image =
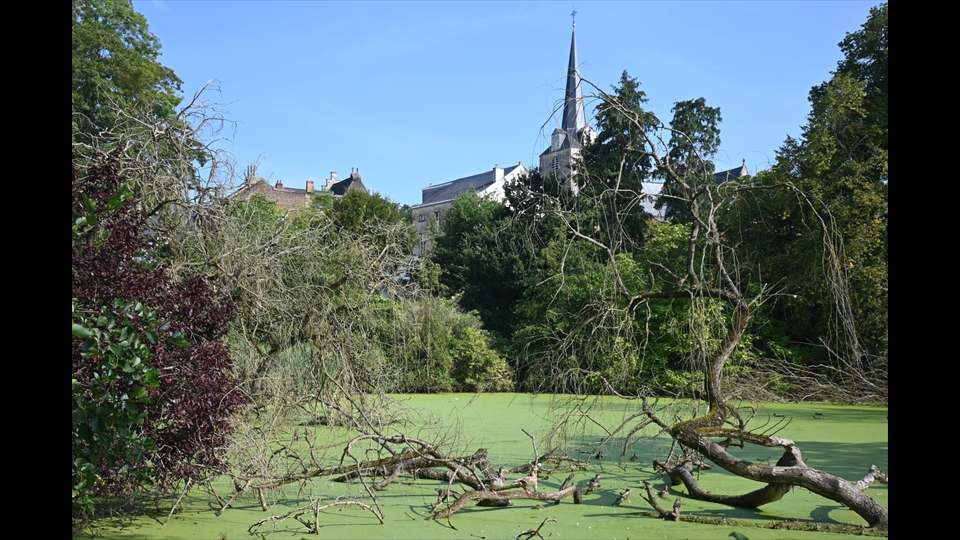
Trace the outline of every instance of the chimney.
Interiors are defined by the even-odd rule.
[[[493,169],[495,182],[498,181],[502,180],[504,176],[504,169],[499,167],[497,164]]]
[[[327,179],[326,184],[323,189],[327,191],[331,189],[332,185],[336,183],[337,181],[337,174],[335,171],[331,171],[330,174],[330,178]]]
[[[278,179],[275,185],[275,189],[282,189],[283,187],[282,181]]]
[[[312,180],[307,180],[306,183],[306,193],[310,194],[315,192],[314,191],[314,181]]]

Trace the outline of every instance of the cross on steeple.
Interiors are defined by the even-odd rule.
[[[571,16],[573,20],[573,25],[575,28],[575,16],[577,12],[575,11],[575,7],[571,14]]]

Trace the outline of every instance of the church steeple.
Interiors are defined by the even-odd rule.
[[[561,128],[574,138],[579,140],[579,133],[586,125],[582,93],[576,44],[575,25],[574,21],[572,33],[564,101],[563,117]],[[576,10],[570,15],[575,16]]]
[[[573,177],[577,173],[573,169],[578,159],[582,147],[594,139],[595,133],[586,121],[577,50],[574,20],[569,57],[561,125],[553,130],[550,146],[540,156],[540,168],[545,172],[555,174],[564,181],[567,190],[575,195],[579,189]],[[570,15],[575,16],[576,10]]]

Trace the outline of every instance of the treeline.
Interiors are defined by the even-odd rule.
[[[710,260],[688,260],[692,227],[699,226],[689,210],[693,198],[716,197],[724,200],[707,219],[714,221],[730,257],[737,257],[734,279],[740,288],[765,297],[726,368],[753,388],[755,397],[883,399],[886,391],[887,333],[887,5],[872,9],[868,21],[839,44],[845,55],[830,80],[810,90],[812,108],[801,136],[785,140],[771,169],[707,189],[715,170],[710,160],[720,145],[720,111],[700,99],[677,102],[659,156],[654,135],[664,127],[644,106],[647,96],[626,72],[596,109],[599,138],[583,149],[577,176],[579,195],[564,193],[559,180],[536,169],[507,190],[502,203],[468,194],[460,197],[444,218],[443,235],[437,238],[433,259],[441,269],[440,283],[465,310],[476,311],[517,374],[518,387],[525,390],[608,392],[633,392],[640,386],[667,393],[698,388],[695,352],[721,336],[698,335],[686,300],[660,297],[635,306],[617,292],[616,281],[631,282],[639,289],[658,292],[676,289],[686,277],[685,264],[710,265]],[[642,208],[643,182],[665,181],[656,206],[666,213],[667,222],[656,222]],[[728,317],[708,309],[697,317]],[[814,389],[807,387],[811,377],[819,381]],[[610,265],[611,254],[621,263]]]

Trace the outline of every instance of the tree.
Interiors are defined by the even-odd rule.
[[[790,341],[812,345],[820,354],[811,355],[818,363],[839,362],[856,372],[870,371],[876,380],[861,379],[859,386],[876,396],[884,396],[887,344],[887,229],[888,215],[887,34],[887,3],[871,9],[868,20],[859,31],[850,33],[839,44],[845,55],[831,79],[813,88],[810,93],[811,111],[800,138],[789,137],[777,153],[777,163],[757,180],[769,189],[751,195],[752,207],[731,229],[756,252],[766,271],[783,280],[786,295],[771,308],[770,313],[775,320],[792,319]],[[795,264],[796,260],[808,260],[828,256],[828,250],[835,250],[841,264],[832,272],[815,271]],[[832,293],[837,272],[843,274],[850,287],[850,303],[837,304]],[[822,243],[821,236],[825,220],[836,236],[829,244]],[[791,186],[790,192],[774,186]]]
[[[147,217],[119,174],[122,150],[110,154],[83,158],[75,152],[73,160],[72,203],[74,226],[72,252],[74,312],[73,371],[73,447],[74,501],[89,512],[91,498],[136,493],[154,485],[164,490],[179,482],[199,480],[211,471],[223,470],[220,451],[231,429],[229,419],[245,402],[231,373],[232,361],[223,339],[234,308],[229,299],[213,290],[201,277],[175,281],[165,266],[151,261],[146,237]]]
[[[116,110],[120,109],[130,116],[143,119],[170,119],[176,116],[176,108],[181,101],[180,90],[182,82],[172,70],[159,63],[160,42],[149,30],[145,18],[134,10],[131,0],[74,0],[72,15],[72,105],[74,129],[74,138],[110,129],[116,124]]]
[[[643,190],[642,183],[649,180],[652,172],[652,162],[649,155],[643,151],[643,130],[650,128],[654,117],[642,108],[647,101],[645,92],[639,89],[640,83],[624,71],[618,85],[614,86],[612,97],[630,109],[610,106],[610,102],[602,99],[595,112],[598,135],[596,141],[585,146],[578,169],[582,173],[579,179],[586,196],[578,199],[578,217],[584,229],[592,229],[609,243],[626,245],[630,249],[637,249],[642,245],[646,231],[646,222],[650,217],[639,204]],[[610,237],[612,233],[623,234],[617,238]]]
[[[346,194],[342,197],[334,199],[332,207],[332,216],[340,226],[357,233],[362,232],[365,226],[372,220],[379,220],[391,224],[406,221],[398,204],[376,193],[369,194],[359,190],[348,190]]]
[[[397,381],[396,392],[458,392],[511,391],[513,387],[512,373],[506,361],[492,348],[490,334],[481,327],[482,323],[476,312],[464,312],[453,299],[423,295],[414,299],[389,300],[383,299],[377,302],[379,310],[391,324],[377,326],[374,334],[390,364],[398,368],[401,374]]]
[[[720,142],[720,132],[718,125],[722,120],[719,108],[707,106],[704,97],[699,99],[676,102],[671,110],[673,117],[670,123],[670,137],[665,158],[668,167],[673,168],[673,174],[659,171],[664,183],[654,208],[661,209],[666,208],[665,217],[676,223],[689,223],[693,218],[684,202],[692,196],[683,192],[684,187],[674,180],[675,176],[681,178],[693,189],[698,189],[706,183],[714,181],[713,175],[715,167],[711,160],[719,148]]]
[[[311,369],[294,356],[305,350],[331,366],[338,365],[357,373],[362,372],[376,380],[390,377],[388,372],[377,374],[383,367],[376,343],[369,343],[371,328],[384,323],[371,301],[382,294],[396,296],[406,285],[398,279],[397,269],[410,264],[410,225],[404,222],[389,223],[375,218],[362,223],[359,233],[339,225],[332,216],[317,209],[304,208],[291,215],[279,210],[274,202],[255,196],[248,201],[230,200],[223,215],[217,216],[215,229],[201,236],[190,249],[218,270],[209,278],[232,297],[238,308],[232,333],[247,391],[260,404],[304,390],[292,370]]]
[[[727,213],[736,216],[745,194],[759,188],[739,180],[718,185],[707,176],[703,155],[693,158],[700,163],[676,163],[671,161],[663,125],[632,103],[623,103],[614,96],[601,96],[607,107],[632,124],[642,147],[625,149],[648,156],[654,167],[678,186],[679,200],[689,212],[690,222],[684,240],[684,260],[680,269],[666,261],[652,258],[656,253],[627,253],[615,241],[617,233],[605,235],[581,226],[575,208],[568,209],[549,201],[541,205],[563,223],[568,241],[558,252],[569,253],[587,249],[595,251],[603,265],[595,284],[584,284],[592,294],[590,309],[582,309],[583,319],[558,339],[553,354],[560,369],[566,359],[576,359],[583,349],[595,346],[588,336],[602,329],[611,329],[610,321],[622,322],[662,300],[673,300],[685,304],[690,338],[686,361],[690,374],[702,381],[702,390],[696,394],[707,410],[687,420],[668,422],[642,398],[637,423],[625,422],[607,435],[616,438],[651,423],[660,427],[682,447],[698,453],[732,474],[767,484],[754,492],[738,496],[718,496],[702,490],[686,464],[678,463],[666,469],[674,482],[683,483],[692,498],[754,508],[780,499],[797,485],[851,508],[872,527],[888,528],[888,510],[862,491],[873,482],[886,477],[874,467],[859,481],[846,480],[805,465],[798,445],[790,439],[749,430],[752,413],[733,404],[738,390],[727,381],[728,367],[742,348],[754,316],[765,301],[781,292],[771,283],[758,278],[766,274],[746,272],[743,263],[752,259],[751,251],[722,228]],[[784,450],[776,465],[753,464],[730,453],[728,448],[748,444]],[[839,305],[849,299],[845,274],[827,270]],[[655,271],[645,279],[638,279],[633,266],[644,257]],[[835,270],[842,259],[836,250],[825,252],[825,266]],[[820,238],[831,243],[832,223],[825,218]],[[621,229],[630,220],[622,209],[611,226]],[[632,330],[628,325],[613,326],[613,338]],[[834,208],[812,205],[823,217]],[[690,178],[678,164],[691,168],[696,174]],[[694,139],[693,135],[674,131],[672,135]],[[586,377],[603,377],[603,373],[588,371]],[[649,394],[650,390],[638,389],[638,398]],[[559,282],[572,277],[564,271]],[[559,369],[550,375],[563,376]]]
[[[474,192],[467,192],[458,197],[451,208],[444,213],[444,234],[438,237],[432,259],[441,269],[440,282],[450,294],[459,295],[458,303],[465,311],[476,311],[483,322],[485,328],[501,339],[510,339],[516,320],[515,307],[525,288],[524,280],[529,261],[523,235],[511,218],[511,210],[504,204],[478,195]]]

